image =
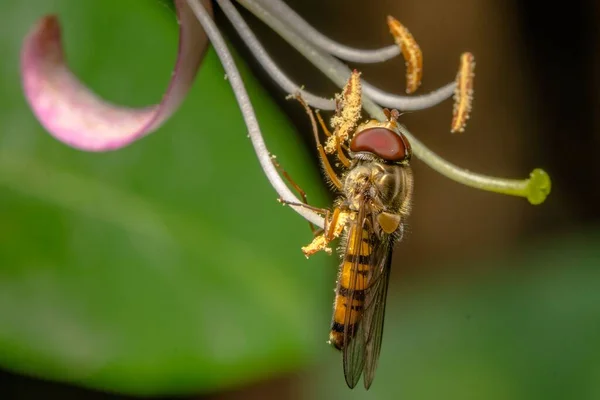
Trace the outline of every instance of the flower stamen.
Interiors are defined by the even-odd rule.
[[[470,115],[472,109],[474,72],[475,65],[474,56],[468,52],[464,52],[460,58],[460,65],[456,80],[456,88],[454,97],[453,118],[451,125],[451,133],[464,132],[465,127]]]
[[[358,120],[360,119],[362,107],[361,102],[361,90],[360,73],[355,70],[348,81],[341,94],[336,96],[338,105],[336,114],[331,120],[331,125],[334,129],[333,134],[329,137],[325,146],[325,152],[331,154],[337,151],[338,147],[346,142],[351,135],[357,125]]]
[[[416,91],[421,84],[423,72],[423,57],[422,52],[418,44],[408,29],[392,16],[388,16],[387,21],[390,31],[402,53],[405,60],[406,68],[406,93],[410,94]]]

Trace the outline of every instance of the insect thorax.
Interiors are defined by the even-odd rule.
[[[388,163],[364,154],[355,158],[353,165],[346,174],[343,181],[343,191],[349,208],[356,212],[361,202],[365,201],[372,213],[377,213],[383,211],[395,214],[408,214],[410,198],[412,191],[412,172],[408,165],[396,163]]]

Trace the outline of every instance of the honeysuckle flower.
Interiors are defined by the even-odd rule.
[[[56,16],[45,16],[38,21],[24,40],[21,57],[22,82],[26,97],[35,115],[47,131],[57,139],[72,147],[85,151],[108,151],[122,148],[158,129],[176,110],[189,90],[203,58],[208,42],[213,46],[223,66],[245,121],[251,141],[264,172],[281,199],[289,203],[300,202],[280,176],[262,137],[258,123],[242,80],[227,46],[212,18],[210,2],[197,0],[174,0],[179,26],[179,52],[168,89],[159,104],[141,108],[133,108],[116,105],[102,99],[84,86],[68,68],[61,43],[60,27]],[[355,49],[335,42],[317,31],[280,0],[237,0],[240,4],[269,26],[342,89],[352,70],[343,62],[372,63],[381,62],[411,51],[397,36],[396,43],[380,49],[370,50]],[[430,150],[405,127],[399,124],[399,128],[411,143],[413,154],[438,172],[460,183],[483,190],[524,197],[532,204],[541,204],[550,192],[550,178],[542,169],[534,169],[528,179],[516,180],[485,176],[457,167]],[[335,100],[313,95],[288,78],[270,57],[231,2],[227,0],[216,0],[217,3],[252,53],[286,94],[299,94],[310,106],[323,110],[335,110]],[[382,107],[394,108],[401,111],[426,109],[452,97],[458,86],[454,81],[437,90],[424,95],[402,96],[380,90],[362,79],[363,97],[362,101],[363,109],[375,119],[384,120],[385,116]],[[307,208],[291,206],[300,214],[314,224],[323,227],[323,218]],[[421,65],[411,65],[419,74]]]
[[[121,148],[155,130],[178,108],[194,79],[201,62],[208,43],[201,26],[190,10],[184,0],[177,8],[177,14],[180,24],[180,37],[178,57],[171,81],[163,98],[159,104],[137,109],[112,104],[100,98],[82,84],[69,70],[65,62],[65,57],[61,42],[61,34],[58,19],[55,15],[43,16],[25,39],[21,55],[22,82],[26,97],[36,116],[45,128],[59,140],[73,147],[88,151],[103,151]]]

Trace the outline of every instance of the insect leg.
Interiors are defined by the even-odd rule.
[[[342,211],[339,207],[333,209],[333,214],[327,213],[325,216],[325,221],[323,233],[315,237],[309,245],[302,247],[302,250],[306,257],[308,257],[322,250],[331,255],[332,250],[328,246],[329,243],[340,236],[343,232],[349,217],[347,212]]]
[[[336,231],[339,219],[340,209],[336,207],[333,212],[333,216],[329,210],[326,210],[326,213],[324,217],[324,228],[318,230],[315,234],[315,236],[322,234],[325,240],[326,244],[330,242],[335,239],[336,235]]]
[[[296,94],[294,97],[304,108],[311,121],[314,136],[317,143],[317,147],[319,154],[320,159],[324,169],[327,176],[334,186],[341,190],[342,184],[339,178],[331,166],[328,160],[325,152],[323,147],[320,142],[316,121],[313,113],[309,106],[299,94]]]
[[[307,198],[306,193],[291,177],[285,170],[276,160],[273,155],[271,158],[273,165],[278,169],[281,174],[298,193],[302,200],[304,206],[308,206],[308,202]],[[317,235],[317,229],[309,220],[309,226],[313,235]],[[285,202],[281,199],[278,200],[281,202],[290,205],[290,202]]]
[[[336,147],[337,149],[337,154],[338,158],[343,165],[347,168],[351,165],[350,161],[344,153],[343,154],[342,146],[338,140]]]
[[[347,145],[343,144],[338,141],[337,144],[337,154],[338,158],[343,165],[347,168],[350,166],[350,161],[344,153],[343,150],[347,150]],[[328,129],[323,119],[318,111],[316,111],[316,115],[319,123],[326,136],[330,137],[332,134]]]
[[[327,127],[322,117],[321,116],[319,111],[317,110],[315,113],[318,121],[322,129],[327,137],[330,137],[332,134]]]
[[[341,210],[337,206],[333,211],[333,215],[327,214],[326,213],[324,227],[325,239],[329,242],[336,238],[336,232],[340,214]]]

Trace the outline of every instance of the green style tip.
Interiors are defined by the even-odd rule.
[[[527,198],[529,202],[533,205],[538,205],[544,202],[551,190],[551,180],[548,174],[542,169],[537,168],[532,171],[526,187],[527,193]]]

